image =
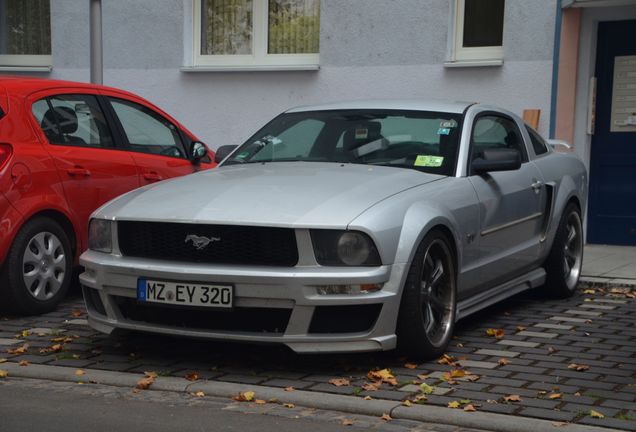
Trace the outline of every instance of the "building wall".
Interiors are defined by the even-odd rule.
[[[103,2],[104,84],[126,89],[142,95],[172,114],[213,148],[226,144],[238,144],[274,115],[292,106],[338,100],[368,98],[432,98],[475,101],[497,104],[521,114],[524,108],[541,108],[540,132],[547,136],[549,116],[556,0],[507,0],[504,34],[504,65],[497,67],[444,68],[443,63],[448,60],[453,12],[450,0],[321,0],[320,70],[288,72],[183,72],[179,69],[190,64],[192,43],[192,0],[109,0]],[[56,0],[51,2],[53,70],[48,76],[54,78],[89,81],[89,2],[82,0]]]

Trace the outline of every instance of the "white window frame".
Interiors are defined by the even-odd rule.
[[[4,55],[0,54],[0,68],[8,67],[15,68],[51,67],[52,63],[52,55]]]
[[[201,55],[202,0],[194,0],[193,15],[193,59],[195,68],[240,69],[317,69],[319,62],[319,53],[311,54],[268,54],[268,0],[253,0],[252,47],[252,54],[246,55]]]
[[[485,61],[493,60],[500,65],[504,55],[503,46],[465,47],[463,45],[465,10],[465,0],[456,0],[455,7],[454,42],[452,60],[460,62]],[[504,26],[505,28],[505,19]]]

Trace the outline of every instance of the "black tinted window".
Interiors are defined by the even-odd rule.
[[[495,115],[485,115],[478,118],[475,122],[473,129],[471,142],[472,150],[472,159],[478,158],[483,150],[494,149],[513,149],[519,151],[523,161],[527,160],[525,149],[525,145],[521,134],[514,121],[508,118]]]
[[[532,144],[534,151],[536,155],[540,155],[549,151],[546,144],[542,137],[530,127],[526,126],[526,128],[531,139]]]

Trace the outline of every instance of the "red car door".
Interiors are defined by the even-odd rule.
[[[54,160],[71,213],[74,214],[78,230],[83,233],[87,231],[88,218],[93,211],[106,202],[122,194],[140,186],[136,165],[130,153],[117,147],[111,127],[106,120],[103,105],[98,97],[85,89],[63,88],[32,94],[29,100],[33,117],[37,123],[36,131],[48,152]],[[82,249],[88,245],[82,244]]]
[[[188,135],[175,121],[170,119],[158,110],[141,100],[133,100],[117,94],[104,94],[112,110],[112,114],[119,125],[122,140],[130,151],[139,171],[140,181],[142,185],[178,176],[189,174],[199,170],[212,167],[209,156],[195,165],[189,156],[192,139]]]

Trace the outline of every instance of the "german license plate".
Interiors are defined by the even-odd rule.
[[[192,306],[197,306],[221,308],[232,308],[233,300],[233,286],[229,285],[208,284],[151,280],[139,278],[137,288],[137,299],[142,302]]]

